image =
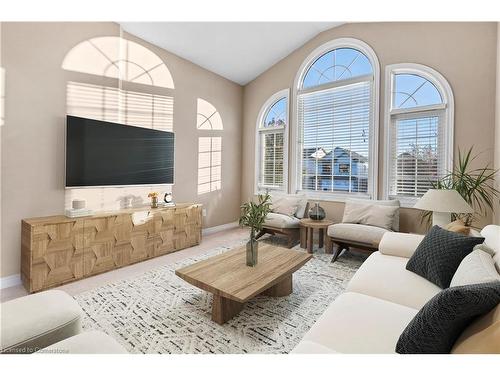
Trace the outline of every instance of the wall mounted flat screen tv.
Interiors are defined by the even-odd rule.
[[[116,186],[133,185],[173,184],[174,172],[174,133],[90,119],[71,116],[67,116],[66,147],[66,187]]]

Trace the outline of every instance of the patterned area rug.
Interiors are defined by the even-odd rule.
[[[334,264],[330,263],[331,256],[315,249],[314,257],[293,275],[293,293],[287,297],[277,298],[258,296],[247,303],[244,310],[222,327],[211,320],[211,295],[183,281],[173,273],[176,269],[244,244],[240,242],[231,246],[219,247],[200,257],[186,259],[171,265],[166,265],[136,277],[103,286],[75,297],[85,312],[83,325],[85,330],[101,330],[112,336],[131,353],[289,353],[328,306],[345,288],[349,281],[366,256],[350,253],[343,254]],[[276,240],[264,240],[276,244]]]

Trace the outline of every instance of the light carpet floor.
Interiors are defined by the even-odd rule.
[[[258,296],[247,303],[243,311],[227,323],[221,326],[211,320],[211,295],[178,278],[173,272],[177,269],[244,244],[239,242],[231,245],[218,247],[199,257],[185,259],[174,264],[160,267],[133,278],[109,284],[75,296],[85,313],[83,324],[84,330],[101,330],[112,336],[131,353],[287,353],[291,351],[328,306],[345,288],[352,276],[364,260],[366,256],[350,253],[343,254],[335,263],[330,263],[331,257],[316,249],[313,258],[293,275],[293,293],[287,297],[277,298]]]

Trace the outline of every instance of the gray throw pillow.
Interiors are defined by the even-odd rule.
[[[406,269],[419,275],[443,289],[449,287],[452,279],[458,267],[463,259],[473,250],[474,246],[484,241],[484,237],[474,237],[448,231],[435,225],[423,239],[406,265]]]
[[[402,354],[444,354],[450,352],[455,342],[463,331],[471,322],[475,318],[490,311],[500,303],[500,282],[496,282],[453,287],[445,289],[428,301],[407,326],[401,335],[396,345],[396,352]]]

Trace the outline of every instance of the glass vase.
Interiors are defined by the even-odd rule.
[[[252,267],[256,266],[257,265],[258,257],[258,242],[255,238],[251,237],[249,241],[246,244],[246,265]]]
[[[319,203],[315,203],[315,205],[309,210],[308,215],[310,219],[317,221],[323,220],[326,216],[324,209],[320,206],[319,207]]]

